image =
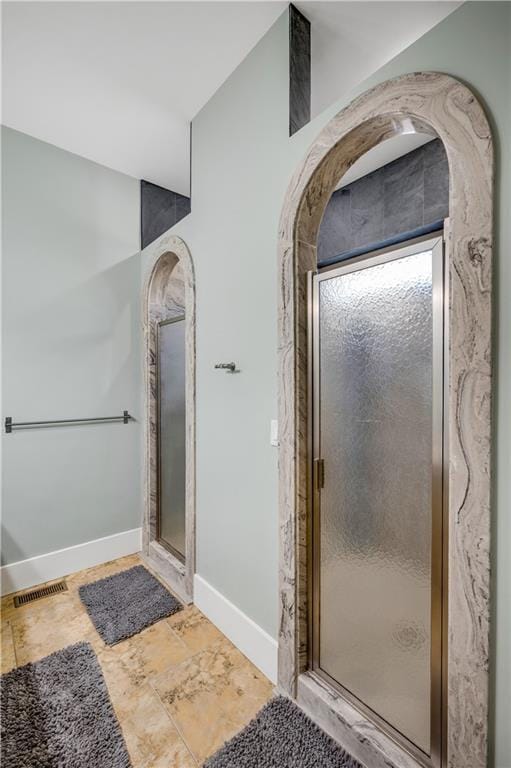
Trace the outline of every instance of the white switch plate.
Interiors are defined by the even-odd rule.
[[[270,445],[277,447],[279,446],[278,431],[278,420],[271,420],[270,425]]]

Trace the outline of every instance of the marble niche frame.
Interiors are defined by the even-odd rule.
[[[334,116],[318,136],[294,174],[286,193],[279,226],[278,354],[279,358],[278,412],[279,420],[279,590],[278,691],[291,697],[368,768],[416,768],[420,763],[342,697],[317,679],[308,669],[308,595],[307,591],[308,493],[307,271],[316,269],[316,241],[323,212],[340,177],[361,155],[388,137],[415,130],[437,134],[445,146],[449,167],[449,220],[445,222],[446,276],[447,374],[446,389],[447,505],[448,538],[444,555],[447,561],[446,652],[447,671],[444,677],[444,765],[448,768],[482,768],[487,765],[489,654],[491,344],[493,177],[493,147],[490,126],[481,105],[467,86],[447,74],[421,71],[386,81],[367,91]]]
[[[143,290],[142,318],[144,351],[144,509],[142,535],[142,555],[149,565],[175,592],[186,603],[192,602],[195,567],[195,476],[196,470],[195,447],[195,411],[196,407],[195,358],[195,311],[196,305],[194,267],[190,252],[185,242],[177,235],[164,235],[146,248],[145,252],[149,258]],[[157,484],[157,323],[184,313],[185,317],[185,384],[186,436],[185,440],[186,462],[185,497],[185,561],[184,564],[157,540],[158,491]]]

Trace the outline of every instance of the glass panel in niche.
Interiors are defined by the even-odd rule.
[[[159,449],[159,539],[169,546],[180,559],[185,559],[185,449],[186,433],[185,410],[185,323],[184,318],[174,321],[160,323],[158,330]]]
[[[424,751],[430,751],[430,713],[432,469],[432,378],[433,374],[432,251],[428,251],[333,276],[319,281],[319,388],[320,453],[325,463],[325,483],[320,500],[319,629],[319,667]]]

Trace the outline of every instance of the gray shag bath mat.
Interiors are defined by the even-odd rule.
[[[87,643],[83,642],[66,648],[38,661],[10,671],[1,677],[1,768],[129,768],[131,764],[120,727],[111,704],[102,672],[92,647]]]
[[[276,697],[270,701],[248,725],[204,764],[204,768],[362,768],[362,766],[313,723],[311,719],[291,701],[282,697]]]
[[[136,634],[154,623],[179,611],[183,607],[144,566],[139,565],[79,588],[79,595],[96,629],[106,644],[112,645]]]

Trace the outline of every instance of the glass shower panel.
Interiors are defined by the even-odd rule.
[[[158,327],[158,349],[159,437],[159,538],[169,549],[183,561],[185,554],[185,404],[185,325],[184,318],[160,323]]]
[[[378,263],[374,258],[340,270],[332,277],[324,273],[318,276],[319,327],[318,376],[319,455],[323,458],[325,478],[320,497],[319,548],[319,668],[425,752],[430,753],[431,682],[432,496],[433,415],[432,410],[433,354],[433,255],[432,250]]]

